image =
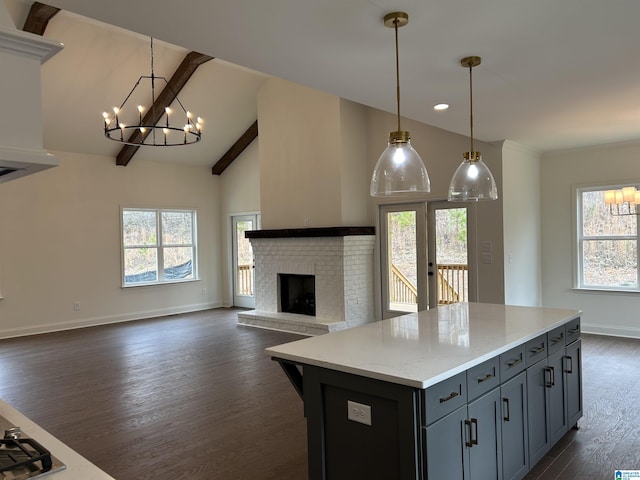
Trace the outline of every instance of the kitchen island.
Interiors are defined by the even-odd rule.
[[[4,401],[0,400],[0,417],[3,417],[13,425],[19,426],[22,431],[30,437],[36,440],[62,462],[65,464],[65,469],[44,475],[45,478],[53,480],[114,480],[113,478],[33,422]],[[3,478],[1,472],[0,478]]]
[[[308,434],[309,480],[368,479],[516,479],[521,478],[582,416],[580,311],[472,303],[461,303],[405,315],[322,336],[313,337],[267,349],[267,353],[280,364],[303,399]]]

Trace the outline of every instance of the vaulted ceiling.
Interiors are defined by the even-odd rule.
[[[46,2],[64,10],[49,23],[45,36],[64,42],[66,49],[43,66],[45,146],[50,149],[81,151],[115,156],[120,147],[103,138],[100,113],[123,99],[138,77],[149,73],[149,35],[162,41],[156,45],[156,69],[169,77],[187,52],[194,50],[216,58],[198,68],[179,98],[206,121],[204,141],[183,149],[141,149],[135,157],[212,166],[256,120],[256,93],[267,75],[277,76],[390,112],[395,112],[394,32],[382,26],[382,16],[390,11],[403,10],[410,14],[409,24],[399,31],[403,115],[457,133],[468,135],[468,72],[458,65],[462,56],[481,55],[483,64],[474,70],[474,110],[476,138],[486,141],[508,139],[542,151],[640,139],[640,62],[638,58],[640,2],[633,0],[606,2],[599,0],[432,0],[276,0],[269,2],[254,0],[192,0],[188,3],[165,0],[112,0],[108,2],[88,2],[84,0],[53,0]],[[5,0],[15,18],[24,18],[31,0]],[[452,105],[447,112],[435,112],[431,107],[440,101]]]

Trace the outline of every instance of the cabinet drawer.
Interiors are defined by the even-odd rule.
[[[466,372],[465,371],[430,387],[423,391],[425,396],[425,419],[426,425],[428,425],[467,403]]]
[[[469,401],[474,399],[496,387],[500,384],[499,365],[499,358],[495,357],[467,370],[467,397]]]
[[[527,367],[532,365],[542,359],[546,357],[548,353],[547,348],[547,336],[548,335],[544,334],[526,343],[526,363]]]
[[[567,345],[580,338],[581,330],[580,321],[579,317],[565,324],[565,339]]]
[[[547,337],[549,352],[551,354],[565,347],[565,324],[552,330],[547,333]]]
[[[525,370],[525,344],[516,347],[500,355],[499,359],[500,363],[500,377],[502,382],[506,381]]]

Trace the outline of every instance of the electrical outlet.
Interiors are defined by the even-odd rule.
[[[360,423],[371,426],[371,406],[358,403],[351,401],[347,401],[348,411],[348,420],[354,421]]]
[[[80,302],[74,302],[73,305],[73,310],[76,311],[80,311]]]

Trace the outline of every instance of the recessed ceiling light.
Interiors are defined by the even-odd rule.
[[[445,103],[442,103],[434,105],[433,109],[437,111],[443,111],[448,109],[449,107],[449,105]]]

